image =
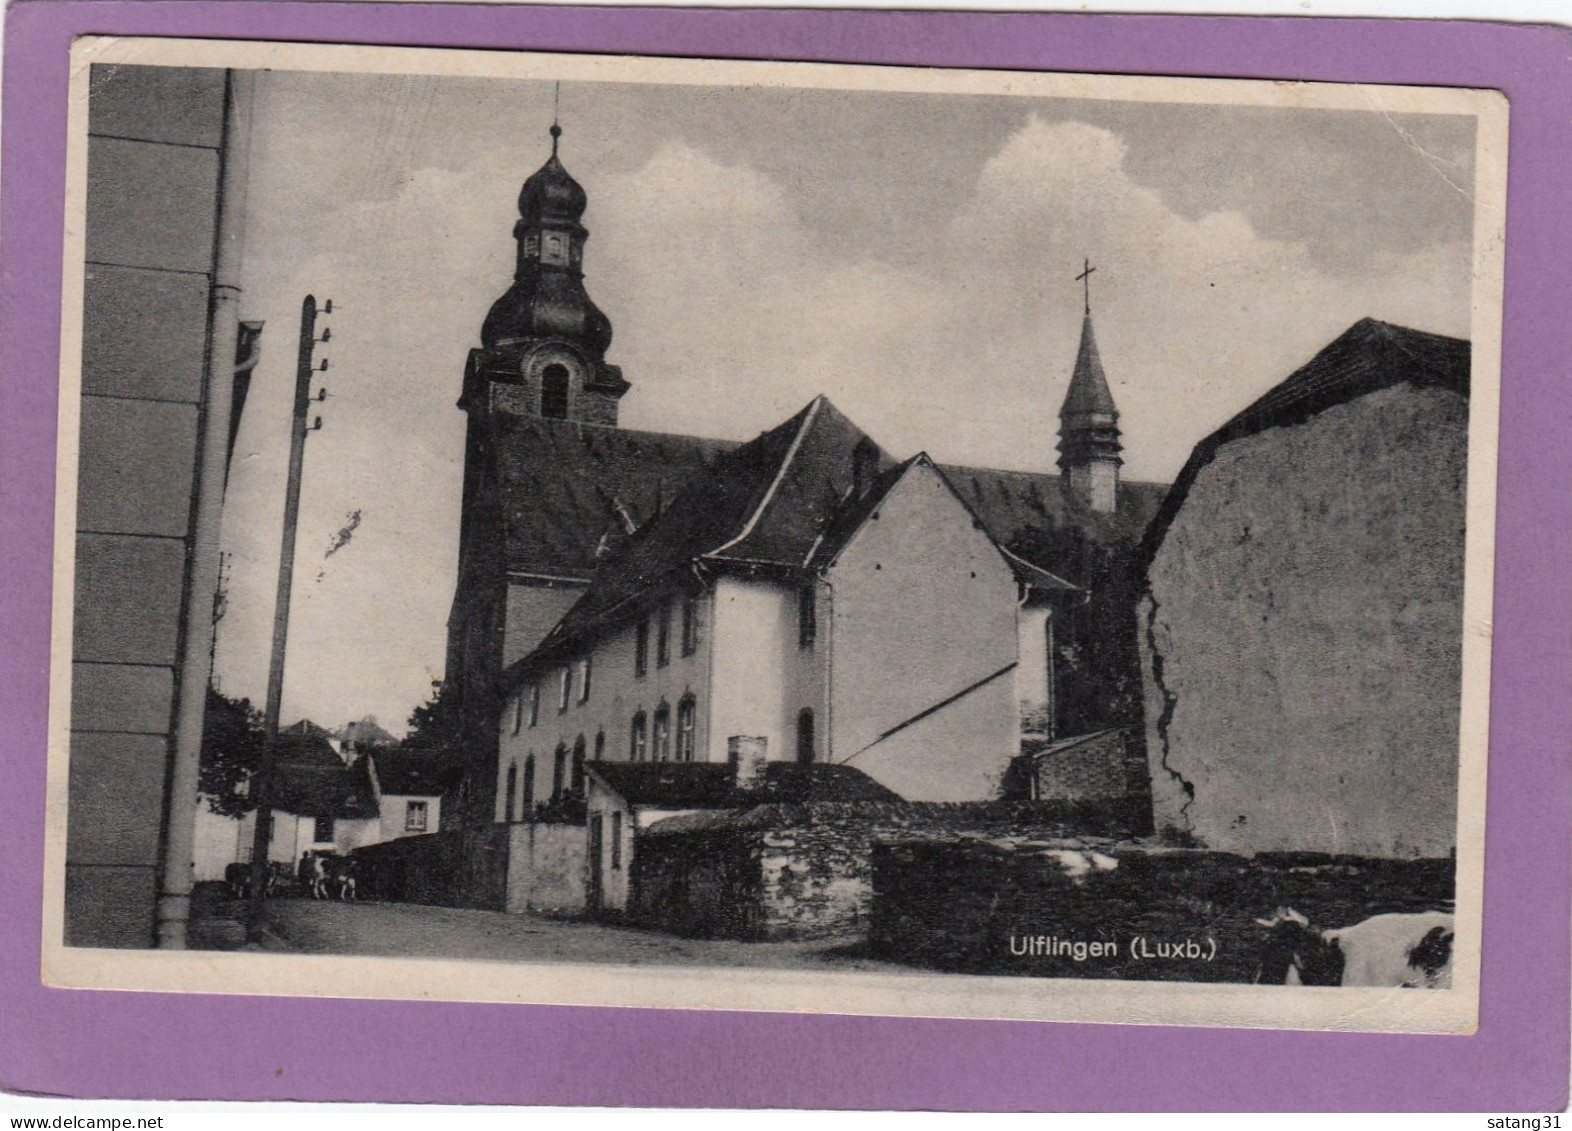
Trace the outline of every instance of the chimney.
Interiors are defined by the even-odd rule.
[[[728,761],[732,771],[734,786],[741,791],[755,791],[763,787],[768,763],[767,741],[765,737],[742,736],[729,736],[728,741]]]

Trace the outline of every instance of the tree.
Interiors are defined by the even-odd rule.
[[[262,715],[247,699],[232,700],[209,686],[207,696],[203,739],[199,767],[199,790],[206,798],[211,811],[222,816],[237,817],[255,807],[246,787],[261,763],[265,745]]]
[[[441,680],[432,680],[433,695],[427,702],[415,708],[407,721],[408,731],[401,744],[404,748],[457,750],[459,746],[460,720],[455,696]]]

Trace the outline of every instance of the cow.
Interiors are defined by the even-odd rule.
[[[313,898],[318,900],[327,898],[327,873],[323,857],[315,853],[311,853],[302,859],[301,867],[303,874],[303,883],[308,894]]]
[[[357,886],[355,874],[357,862],[354,858],[333,856],[326,859],[327,877],[327,889],[330,895],[342,901],[354,901],[357,896]]]
[[[226,865],[224,873],[224,881],[228,888],[231,898],[239,900],[249,898],[251,890],[251,880],[252,866],[248,863],[236,863]]]
[[[1380,914],[1346,927],[1315,931],[1303,914],[1291,908],[1279,908],[1271,917],[1253,921],[1269,932],[1255,979],[1256,983],[1319,986],[1348,986],[1426,988],[1451,988],[1454,915],[1443,911]]]

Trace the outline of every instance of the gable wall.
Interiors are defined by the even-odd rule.
[[[899,482],[826,573],[833,603],[831,622],[831,760],[853,764],[909,800],[971,800],[996,796],[1000,778],[1017,745],[1018,710],[1013,669],[892,737],[880,740],[880,735],[1017,661],[1017,589],[1010,569],[989,538],[931,468],[917,464]]]
[[[1196,479],[1151,565],[1140,625],[1156,825],[1189,832],[1209,847],[1236,851],[1307,850],[1396,857],[1444,856],[1455,846],[1467,401],[1452,392],[1401,385],[1329,409],[1300,425],[1270,430],[1226,444]]]

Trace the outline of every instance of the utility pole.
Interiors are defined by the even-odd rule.
[[[251,872],[251,896],[258,923],[267,886],[269,849],[273,826],[273,812],[269,795],[275,773],[302,475],[307,434],[322,428],[321,416],[308,425],[310,403],[327,399],[325,388],[311,398],[312,373],[328,370],[327,358],[316,368],[313,363],[314,345],[331,337],[327,329],[320,340],[314,335],[318,310],[313,296],[307,295],[302,305],[296,381],[291,426],[291,443],[286,490],[268,686],[264,717],[264,746],[262,763],[252,781],[257,801]],[[322,313],[332,314],[332,301],[326,301]]]

